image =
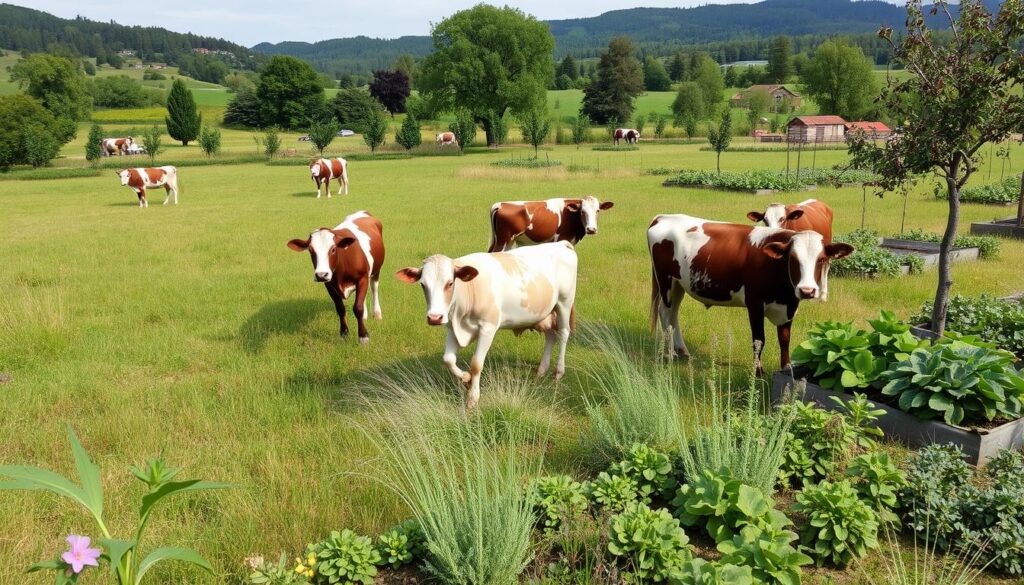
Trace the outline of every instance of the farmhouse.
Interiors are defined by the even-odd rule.
[[[793,108],[797,108],[801,106],[803,97],[782,85],[773,84],[769,85],[758,84],[760,85],[754,85],[734,95],[730,100],[730,106],[734,108],[743,108],[747,107],[750,94],[756,91],[762,91],[769,94],[772,98],[774,104],[773,111],[777,110],[782,103],[787,103]]]
[[[796,116],[787,125],[787,141],[801,143],[841,142],[845,140],[845,135],[847,122],[842,117],[831,115],[822,116]]]
[[[846,124],[846,131],[848,134],[856,132],[863,132],[868,138],[875,139],[888,139],[893,131],[885,124],[881,122],[874,122],[858,121],[856,122],[850,122]]]

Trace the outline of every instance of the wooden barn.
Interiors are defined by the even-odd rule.
[[[845,141],[847,123],[842,117],[831,115],[822,116],[796,116],[787,125],[787,141],[795,143],[820,143],[841,142]]]
[[[859,121],[855,122],[850,122],[846,124],[846,131],[848,134],[856,132],[863,132],[868,138],[884,140],[891,136],[892,130],[885,124],[881,122],[876,122]]]

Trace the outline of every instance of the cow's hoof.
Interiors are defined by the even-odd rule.
[[[374,319],[379,321],[383,319],[381,310],[376,310],[374,313]]]
[[[369,344],[370,340],[371,339],[367,336],[365,337],[360,337],[359,339],[359,343],[363,345]]]
[[[349,335],[349,331],[347,330],[342,330],[340,333],[340,337],[343,339],[347,339],[347,338]]]
[[[461,383],[467,387],[467,389],[471,385],[472,377],[468,372],[463,372],[459,377]]]
[[[554,378],[556,382],[560,381],[564,376],[565,372],[564,370],[556,370],[556,372]]]

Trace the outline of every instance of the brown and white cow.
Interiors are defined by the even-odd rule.
[[[517,335],[528,329],[543,332],[546,338],[544,352],[536,375],[543,376],[548,370],[555,340],[560,342],[555,374],[556,381],[564,375],[566,344],[574,323],[574,304],[577,280],[577,255],[569,242],[558,242],[497,253],[475,253],[453,259],[442,255],[428,257],[420,267],[409,267],[398,271],[395,276],[402,282],[421,283],[427,302],[426,321],[431,326],[448,325],[443,361],[467,390],[467,408],[473,408],[479,402],[480,376],[489,349],[498,330],[511,328]],[[478,343],[467,373],[458,367],[456,352],[474,341]]]
[[[436,135],[436,143],[442,146],[457,145],[457,141],[454,132],[443,132]]]
[[[107,138],[101,140],[101,145],[102,151],[105,156],[112,156],[116,154],[119,156],[128,154],[130,146],[134,144],[133,138],[129,136],[124,138]]]
[[[812,230],[822,235],[824,244],[832,244],[832,233],[833,211],[828,205],[820,200],[810,199],[797,204],[786,205],[781,203],[771,203],[763,213],[755,211],[748,212],[747,216],[751,221],[764,223],[765,226],[798,231]],[[828,276],[830,263],[826,262],[822,277],[821,301],[827,301],[828,295]]]
[[[617,146],[622,139],[628,144],[636,144],[640,138],[640,131],[635,129],[625,128],[618,128],[614,130],[613,139],[613,143]]]
[[[349,182],[347,170],[347,162],[344,158],[327,159],[321,158],[310,162],[310,170],[311,176],[316,184],[317,190],[317,198],[321,197],[321,183],[325,186],[327,198],[331,198],[330,183],[331,179],[336,179],[340,182],[339,187],[338,195],[348,194],[348,186]]]
[[[146,196],[146,188],[165,187],[166,195],[163,205],[166,205],[173,195],[173,201],[176,206],[178,202],[177,168],[172,165],[152,168],[133,168],[116,171],[121,180],[122,186],[128,186],[137,194],[140,207],[148,207],[148,200]]]
[[[379,275],[385,256],[381,222],[366,211],[359,211],[348,216],[333,229],[324,227],[313,231],[307,239],[292,239],[287,244],[293,251],[309,251],[314,269],[313,281],[323,283],[335,306],[340,322],[340,334],[343,339],[348,336],[349,330],[345,317],[344,301],[355,291],[353,310],[357,323],[359,342],[364,344],[369,342],[369,335],[365,325],[365,302],[368,291],[372,292],[374,318],[380,320],[382,315],[379,299]]]
[[[816,299],[819,295],[822,270],[828,259],[844,257],[853,252],[853,247],[844,243],[824,244],[822,235],[813,231],[795,231],[712,221],[681,215],[657,215],[647,231],[648,247],[652,262],[651,326],[660,321],[666,334],[672,333],[674,349],[679,356],[690,355],[681,335],[678,318],[679,306],[685,295],[689,294],[709,308],[713,306],[746,307],[752,334],[754,362],[758,375],[762,373],[760,356],[765,342],[764,321],[765,317],[777,327],[781,367],[789,365],[789,342],[791,325],[801,300]]]
[[[579,199],[551,199],[540,201],[512,201],[495,203],[491,209],[491,234],[488,252],[504,251],[519,245],[527,245],[546,242],[567,241],[575,245],[587,235],[597,234],[598,228],[598,215],[600,211],[612,208],[614,204],[610,201],[600,202],[596,197],[588,196]]]

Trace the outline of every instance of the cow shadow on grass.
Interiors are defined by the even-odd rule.
[[[257,354],[263,351],[269,338],[277,335],[299,333],[322,312],[329,310],[334,313],[333,307],[319,299],[288,299],[267,304],[246,320],[239,330],[238,337],[244,349],[250,353]]]

